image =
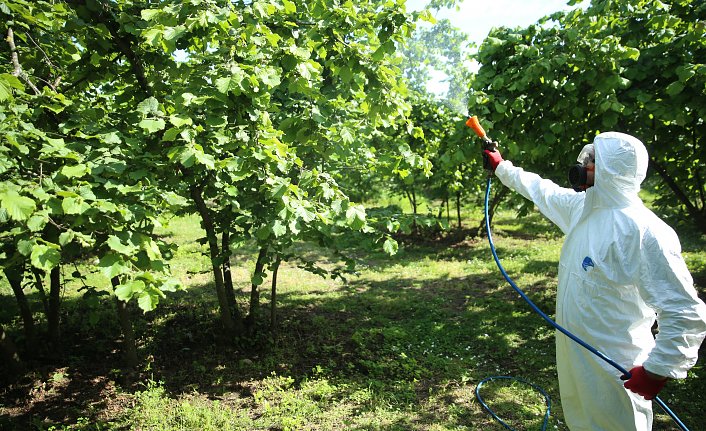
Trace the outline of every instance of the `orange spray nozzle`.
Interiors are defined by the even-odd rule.
[[[480,124],[477,117],[476,116],[473,116],[469,117],[465,124],[472,129],[473,129],[476,134],[481,138],[485,140],[489,140],[484,129],[483,128]]]

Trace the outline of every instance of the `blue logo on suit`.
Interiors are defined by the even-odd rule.
[[[596,266],[595,265],[593,261],[590,257],[586,256],[583,260],[582,264],[581,265],[584,271],[588,272],[590,267],[591,270],[592,269]]]

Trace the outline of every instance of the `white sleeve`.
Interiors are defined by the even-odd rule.
[[[647,235],[643,242],[641,262],[640,293],[647,304],[656,311],[659,331],[656,337],[656,344],[643,365],[649,371],[656,374],[673,378],[685,378],[688,370],[696,363],[700,346],[706,335],[706,306],[698,297],[690,274],[680,252],[680,247],[676,234],[672,233],[658,239],[653,235]]]
[[[571,189],[561,187],[550,180],[542,178],[538,175],[514,166],[510,161],[502,161],[496,168],[495,173],[502,183],[531,201],[538,207],[539,211],[547,217],[554,223],[567,235],[572,225],[572,220],[577,220],[583,207],[582,203],[585,197],[585,193],[578,193]]]

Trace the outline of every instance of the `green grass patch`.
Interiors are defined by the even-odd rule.
[[[554,333],[503,280],[494,264],[485,239],[451,233],[430,239],[407,237],[396,256],[354,249],[361,262],[357,274],[344,281],[321,278],[300,268],[296,262],[284,262],[279,274],[277,335],[271,335],[268,328],[269,276],[262,290],[263,315],[255,338],[231,345],[219,345],[217,303],[204,246],[197,241],[202,232],[195,217],[170,219],[159,234],[180,245],[171,265],[188,289],[168,296],[155,311],[145,314],[133,309],[142,367],[134,376],[120,371],[120,336],[111,302],[106,297],[88,305],[77,280],[69,279],[64,294],[64,337],[72,347],[62,361],[30,373],[24,383],[1,397],[0,426],[32,430],[335,430],[503,430],[481,407],[473,392],[480,381],[489,376],[511,375],[539,385],[553,398],[549,429],[565,430],[554,361]],[[520,218],[510,212],[499,212],[494,221],[494,236],[499,255],[508,272],[542,310],[553,316],[558,261],[562,235],[536,212]],[[537,391],[521,384],[487,384],[482,391],[485,401],[517,430],[540,429],[545,402]],[[706,423],[706,415],[694,395],[706,389],[706,375],[702,358],[685,381],[671,382],[663,392],[665,400],[687,424]],[[246,304],[256,249],[242,248],[233,258],[233,271],[240,304]],[[703,279],[706,253],[699,237],[690,237],[684,254],[698,284]],[[3,320],[13,335],[20,336],[19,322],[6,286],[2,286]],[[336,265],[329,254],[311,245],[301,245],[298,254],[326,265]],[[671,429],[669,418],[658,412],[656,428]],[[463,221],[466,227],[477,226],[479,218]],[[97,314],[94,323],[89,322],[90,309]],[[89,262],[79,270],[91,273]]]

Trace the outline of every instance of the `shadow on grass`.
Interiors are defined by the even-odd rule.
[[[479,244],[484,238],[466,238],[450,243],[411,244],[393,258],[371,253],[365,263],[381,278],[354,277],[339,285],[316,285],[309,289],[282,289],[278,296],[278,334],[272,337],[267,326],[268,293],[263,287],[262,312],[256,337],[225,344],[217,342],[224,337],[219,329],[214,286],[210,283],[190,287],[188,291],[170,295],[156,311],[144,315],[133,309],[143,366],[134,376],[120,371],[119,332],[109,300],[104,302],[99,326],[91,326],[81,311],[85,308],[80,299],[66,301],[65,356],[49,364],[37,362],[20,383],[2,391],[0,425],[19,430],[48,428],[51,424],[74,423],[80,416],[100,419],[125,407],[126,393],[142,389],[143,381],[161,381],[171,399],[193,391],[222,402],[234,394],[253,403],[262,381],[273,375],[291,376],[297,386],[308,379],[325,378],[337,384],[343,399],[360,390],[369,390],[393,409],[407,410],[412,405],[439,402],[455,406],[454,418],[446,418],[446,409],[420,409],[414,425],[405,420],[394,421],[384,428],[406,430],[440,423],[483,429],[491,422],[484,412],[479,413],[469,390],[460,399],[448,396],[434,398],[450,385],[469,389],[489,375],[514,375],[534,382],[559,399],[555,376],[553,331],[507,286],[495,269],[487,273],[470,268],[466,276],[441,276],[421,279],[405,275],[405,269],[431,255],[442,261],[486,262],[490,257],[488,248]],[[521,270],[540,276],[528,286],[521,286],[546,313],[554,309],[553,296],[547,286],[556,276],[555,262],[529,260]],[[706,376],[698,376],[669,390],[673,397],[683,400],[706,389]],[[705,423],[706,414],[691,403],[679,412],[687,423]],[[329,258],[313,248],[303,248],[301,255],[308,259],[326,262]],[[234,262],[247,263],[254,249],[235,255]],[[0,296],[2,307],[14,307],[12,297]],[[402,267],[401,277],[385,272],[392,266]],[[240,304],[246,303],[247,291],[239,296]],[[527,250],[516,254],[531,255]]]
[[[140,339],[143,367],[135,377],[120,372],[119,333],[116,324],[110,323],[96,330],[109,342],[86,344],[81,341],[90,332],[84,327],[68,324],[64,327],[64,339],[68,346],[65,357],[33,369],[22,381],[2,394],[3,416],[0,423],[19,430],[46,427],[52,424],[74,423],[77,419],[116,407],[109,398],[120,393],[119,386],[128,392],[142,388],[131,383],[149,380],[162,381],[170,397],[197,391],[215,400],[235,392],[241,397],[251,397],[256,387],[252,382],[266,378],[274,373],[294,377],[298,383],[317,374],[346,385],[349,394],[366,387],[385,398],[390,405],[401,408],[425,400],[431,391],[449,381],[475,381],[497,369],[511,374],[527,367],[517,349],[535,349],[548,358],[544,368],[550,368],[552,344],[535,341],[538,335],[546,340],[546,330],[512,313],[517,305],[495,276],[489,276],[447,277],[422,281],[405,277],[374,281],[358,278],[338,287],[335,295],[328,291],[282,292],[279,296],[279,335],[272,339],[264,322],[260,327],[258,338],[223,347],[216,342],[223,336],[218,329],[215,295],[212,284],[197,286],[171,296],[155,312],[142,316],[134,309],[136,331]],[[80,307],[80,299],[63,304],[70,311]],[[429,417],[423,421],[438,422],[443,418]],[[101,319],[109,323],[111,315],[106,312]],[[268,305],[264,294],[263,309]]]

